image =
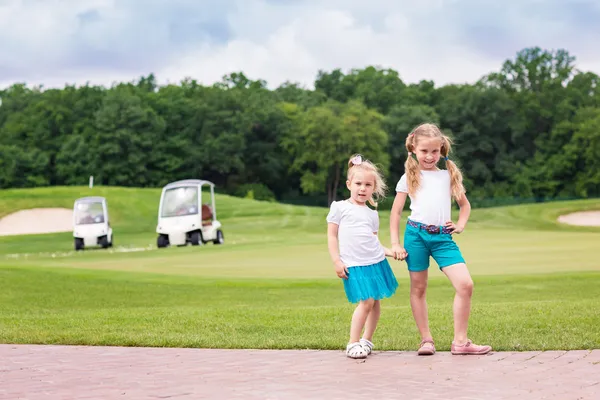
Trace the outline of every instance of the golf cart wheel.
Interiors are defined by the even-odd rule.
[[[224,243],[224,236],[222,231],[220,230],[217,231],[217,236],[215,240],[212,242],[216,245],[219,245]]]
[[[109,246],[108,240],[107,236],[103,236],[99,241],[99,245],[100,244],[102,248],[108,248]]]
[[[159,248],[163,248],[168,246],[169,245],[169,241],[167,236],[163,235],[159,235],[157,239],[157,247]]]
[[[83,250],[84,246],[84,242],[83,239],[79,238],[75,238],[74,241],[74,247],[76,251]]]
[[[195,246],[200,245],[200,244],[202,241],[202,236],[200,232],[199,231],[195,231],[190,234],[190,241],[193,246]]]

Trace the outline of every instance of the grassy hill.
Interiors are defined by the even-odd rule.
[[[148,189],[98,186],[91,189],[84,187],[47,187],[31,189],[9,189],[0,191],[0,218],[16,211],[40,207],[62,207],[71,209],[76,198],[86,196],[102,196],[107,198],[110,208],[111,218],[116,226],[123,232],[139,233],[155,229],[161,190],[156,188]],[[591,230],[600,231],[600,229],[572,227],[567,227],[555,221],[559,215],[571,212],[587,210],[600,210],[600,199],[565,201],[480,209],[474,209],[469,224],[484,227],[494,227],[535,229],[546,228],[550,229]],[[271,218],[291,216],[301,216],[317,212],[327,212],[326,208],[289,205],[245,199],[216,193],[216,202],[219,219],[225,221],[251,217],[262,217]],[[386,211],[381,211],[382,220],[390,213]],[[204,192],[203,197],[208,201],[210,193]]]
[[[153,246],[156,242],[156,228],[160,193],[160,189],[148,189],[109,187],[98,187],[91,189],[84,187],[54,187],[48,188],[7,190],[0,192],[0,217],[24,209],[54,207],[72,208],[74,200],[83,196],[103,196],[107,199],[111,221],[115,236],[115,245],[129,247],[134,246]],[[224,230],[228,241],[231,236],[238,244],[253,241],[260,243],[274,240],[281,235],[277,230],[290,230],[301,229],[306,232],[316,232],[320,229],[318,220],[326,210],[321,208],[303,207],[245,199],[224,195],[216,194],[216,203],[217,217],[224,225]],[[57,251],[64,252],[73,249],[71,233],[28,235],[0,237],[0,253],[32,253]],[[203,201],[208,203],[210,194],[204,190]]]
[[[326,208],[297,206],[251,200],[216,194],[217,218],[223,223],[226,245],[222,250],[209,245],[200,250],[196,248],[161,249],[157,256],[159,261],[152,263],[153,255],[127,250],[137,249],[156,250],[156,227],[160,189],[145,189],[110,187],[54,187],[50,188],[7,190],[0,192],[0,216],[23,209],[39,207],[62,207],[71,208],[75,199],[82,196],[97,195],[107,197],[115,239],[115,250],[91,250],[74,255],[72,233],[65,233],[0,237],[0,257],[4,254],[5,262],[24,254],[30,260],[42,257],[53,263],[76,266],[83,262],[95,262],[99,260],[109,269],[113,263],[120,265],[122,259],[146,258],[149,265],[165,263],[164,256],[182,265],[197,262],[189,256],[206,258],[207,264],[229,265],[235,272],[227,273],[227,268],[213,269],[214,274],[236,275],[239,271],[238,255],[244,258],[244,277],[266,270],[276,275],[297,274],[310,277],[328,276],[330,270],[321,267],[329,262],[326,243]],[[564,270],[570,267],[555,264],[558,250],[565,246],[579,252],[570,256],[582,270],[593,269],[593,259],[585,251],[588,245],[600,238],[600,228],[566,226],[557,222],[557,217],[563,213],[600,208],[600,199],[593,200],[535,204],[473,210],[467,229],[464,233],[455,237],[478,273],[510,273],[518,271],[515,265],[526,261],[529,266],[525,271]],[[389,245],[389,212],[380,212],[381,226],[380,238],[385,245]],[[287,268],[269,267],[285,260]],[[181,272],[197,274],[199,270],[187,268]],[[304,260],[309,265],[298,265],[298,260]],[[290,265],[296,265],[298,270],[293,273]],[[179,267],[168,267],[169,274]],[[527,260],[520,259],[524,253],[529,255]],[[410,211],[404,211],[404,220]],[[284,259],[288,253],[293,259]],[[129,268],[125,265],[116,268]]]

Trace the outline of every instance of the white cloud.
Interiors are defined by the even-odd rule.
[[[253,79],[264,78],[272,86],[276,86],[287,80],[298,81],[311,87],[318,70],[362,68],[368,65],[377,65],[398,70],[404,80],[414,82],[423,79],[433,79],[437,83],[474,81],[484,74],[499,66],[498,62],[484,59],[453,40],[452,35],[439,35],[420,28],[421,23],[410,20],[409,16],[401,12],[394,12],[382,17],[382,24],[376,31],[372,26],[360,23],[350,11],[324,7],[300,10],[282,26],[274,26],[264,38],[251,40],[254,22],[259,20],[274,21],[279,17],[276,12],[269,14],[269,10],[248,10],[230,17],[238,38],[221,47],[206,47],[190,52],[164,71],[158,72],[158,76],[193,76],[207,83],[220,79],[225,73],[241,71]]]
[[[583,29],[577,18],[577,7],[592,20],[600,10],[595,3],[565,3],[530,1],[508,1],[502,4],[475,1],[421,0],[420,4],[411,1],[307,0],[277,2],[261,0],[243,0],[219,2],[208,0],[195,3],[191,0],[155,1],[146,3],[142,0],[58,0],[34,1],[0,0],[0,35],[11,39],[0,43],[0,88],[18,81],[50,87],[73,83],[111,84],[116,81],[129,81],[154,72],[159,82],[178,82],[188,76],[206,84],[220,80],[224,74],[242,71],[251,79],[265,79],[272,88],[288,80],[311,87],[319,70],[362,68],[370,64],[397,70],[404,81],[432,80],[438,85],[454,82],[473,82],[489,72],[499,70],[503,62],[525,47],[564,48],[577,57],[578,68],[600,73],[600,57],[592,47],[600,37],[600,30],[591,22]],[[182,20],[188,29],[175,38],[173,30]],[[536,14],[530,11],[535,7],[545,12]],[[563,17],[563,10],[569,10],[571,18]]]

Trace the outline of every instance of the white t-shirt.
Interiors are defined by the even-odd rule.
[[[328,223],[334,223],[339,225],[338,232],[339,249],[341,261],[348,267],[357,266],[365,266],[381,262],[385,257],[385,252],[377,236],[373,233],[379,231],[379,219],[378,212],[369,208],[368,206],[362,206],[356,205],[346,200],[332,202],[329,213],[326,219]]]
[[[414,221],[429,225],[443,226],[447,221],[451,220],[451,185],[448,170],[426,171],[421,170],[420,187],[414,198],[410,196],[411,202],[410,206],[411,212],[410,219]],[[405,173],[400,179],[396,187],[396,192],[401,192],[408,193],[407,177]]]

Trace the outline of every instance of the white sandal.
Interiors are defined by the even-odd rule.
[[[370,355],[371,354],[374,347],[374,344],[370,341],[366,339],[362,338],[364,339],[360,339],[360,343],[368,355]]]
[[[349,343],[346,348],[346,353],[347,357],[355,359],[361,359],[366,358],[368,354],[361,344],[360,342],[355,342],[353,343]]]

